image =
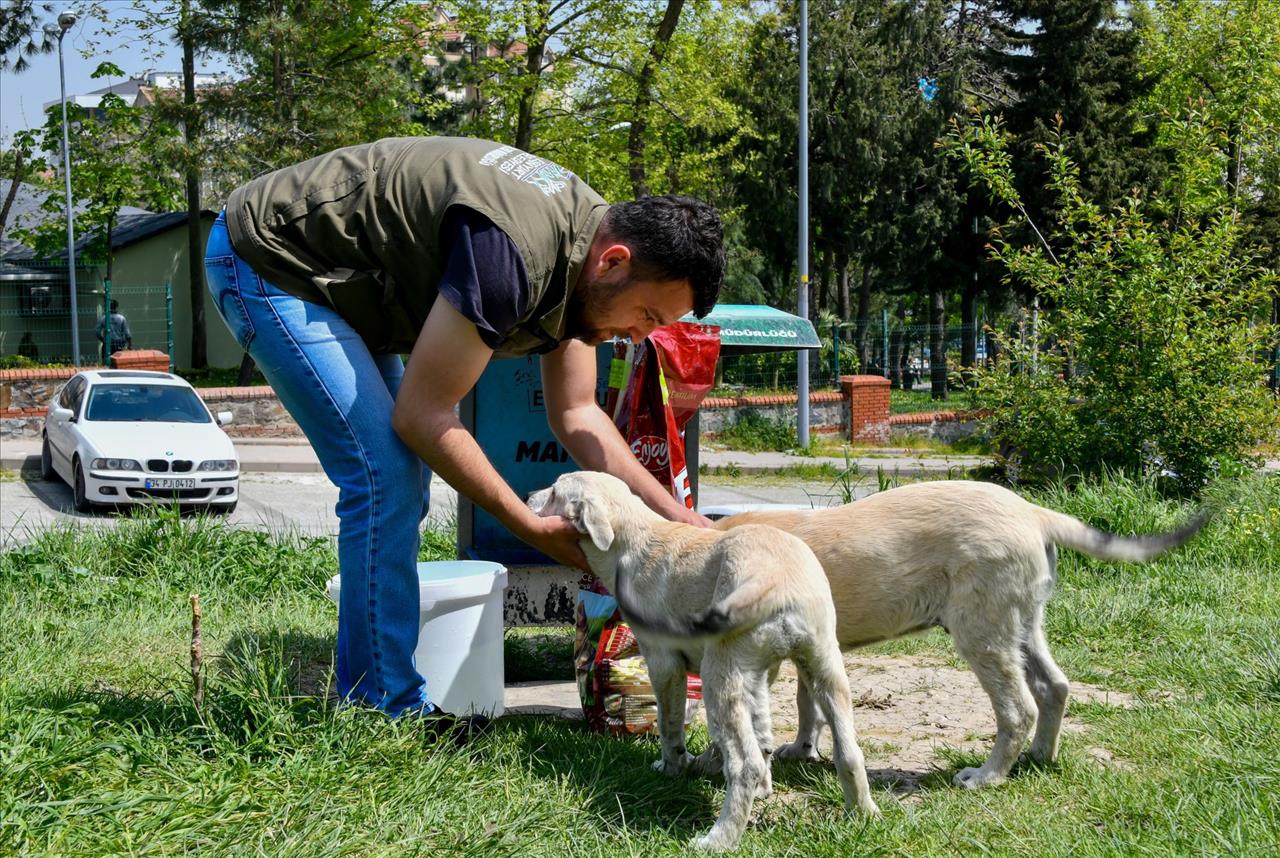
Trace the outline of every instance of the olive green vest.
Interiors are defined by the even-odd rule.
[[[530,292],[530,304],[513,332],[495,351],[501,357],[547,350],[565,336],[566,304],[608,205],[577,176],[547,160],[501,144],[474,139],[435,137],[431,138],[393,138],[341,149],[260,177],[232,193],[227,204],[228,229],[235,252],[269,282],[302,299],[331,306],[348,320],[374,352],[410,352],[434,299],[445,262],[438,236],[441,221],[449,206],[461,205],[482,213],[511,238],[524,260]]]

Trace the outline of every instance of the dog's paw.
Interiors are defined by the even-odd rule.
[[[976,789],[994,786],[1001,783],[1005,780],[1005,776],[985,771],[980,768],[964,768],[953,777],[953,785],[969,789]]]
[[[816,761],[820,759],[816,746],[807,743],[793,742],[781,746],[774,751],[773,755],[774,759],[793,760]]]
[[[686,752],[675,757],[674,760],[660,759],[654,762],[652,765],[653,770],[671,777],[676,777],[680,775],[694,762],[694,758]]]
[[[723,758],[717,745],[713,744],[690,762],[690,770],[696,774],[705,775],[715,775],[723,772]]]
[[[693,848],[701,852],[714,853],[721,853],[733,849],[736,844],[736,840],[719,833],[715,827],[710,832],[691,841]]]

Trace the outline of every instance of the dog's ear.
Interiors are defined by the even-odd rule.
[[[597,549],[601,551],[607,551],[613,543],[615,534],[610,522],[599,504],[589,499],[584,499],[576,502],[573,506],[573,517],[579,530],[587,534]]]

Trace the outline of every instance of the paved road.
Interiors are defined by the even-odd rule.
[[[334,509],[338,492],[323,474],[305,473],[251,473],[241,477],[241,495],[237,510],[228,519],[230,524],[278,532],[295,532],[310,535],[336,534],[338,524]],[[63,482],[8,478],[0,484],[0,548],[26,541],[32,532],[57,524],[112,525],[120,518],[108,512],[81,514],[74,511],[71,489]],[[763,484],[758,480],[747,480],[735,485],[703,482],[700,493],[702,507],[725,505],[792,504],[807,506],[828,506],[840,501],[829,483]],[[456,516],[457,492],[437,478],[432,483],[429,521],[449,524]]]

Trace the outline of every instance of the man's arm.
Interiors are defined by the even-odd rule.
[[[436,299],[413,349],[395,403],[393,427],[402,440],[443,479],[503,523],[512,533],[564,564],[587,569],[586,559],[577,543],[582,534],[560,517],[540,518],[530,511],[501,477],[454,413],[454,408],[477,381],[493,353],[480,338],[474,325],[443,298]]]
[[[678,502],[637,460],[614,424],[596,402],[596,357],[594,348],[578,340],[569,340],[542,358],[542,376],[549,423],[554,433],[577,463],[585,468],[609,473],[622,479],[649,507],[668,519],[703,526],[710,526],[709,520]]]

